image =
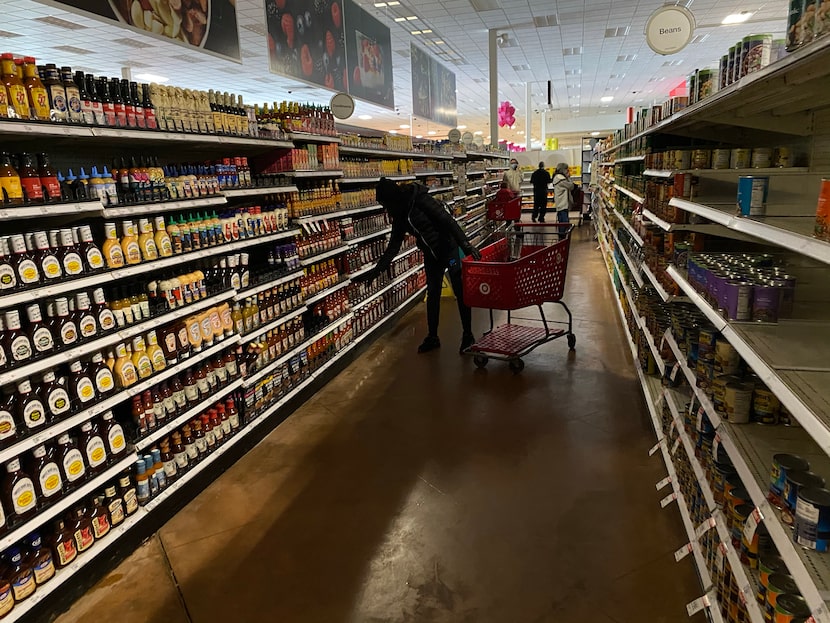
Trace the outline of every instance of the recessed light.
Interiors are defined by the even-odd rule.
[[[170,80],[169,78],[164,76],[147,73],[135,74],[135,79],[147,82],[164,83]]]
[[[433,136],[437,134],[437,131],[428,131],[428,135],[429,135]]]
[[[393,21],[397,22],[401,22],[406,21],[407,18],[403,17],[397,17],[393,19],[395,20]]]
[[[406,124],[402,124],[398,127],[401,129],[409,129],[410,127],[410,125]]]
[[[423,137],[423,136],[419,134],[415,136],[415,138],[420,139],[424,138]]]
[[[363,120],[368,120],[372,119],[372,116],[367,114],[362,114],[358,116],[358,119]]]
[[[457,129],[462,130],[467,128],[467,126],[465,125],[459,125],[458,124]]]
[[[408,21],[413,21],[418,19],[418,17],[416,16],[407,16],[406,19]]]
[[[479,136],[483,135],[483,131],[478,131],[474,132],[474,135]]]
[[[601,98],[601,102],[609,102],[613,100],[614,99],[613,96],[604,96],[602,97]]]
[[[752,12],[744,11],[739,13],[727,15],[720,24],[726,25],[742,23],[748,20],[753,14]]]
[[[592,134],[590,135],[595,136],[597,136],[601,133],[598,131],[594,131],[590,133]]]
[[[433,31],[430,29],[425,29],[427,30],[422,30],[422,34],[431,34]]]
[[[399,132],[396,130],[391,130],[387,133],[392,134],[396,134]]]
[[[445,44],[444,43],[444,41],[442,40],[435,40],[433,43],[437,45]]]
[[[418,35],[422,34],[422,31],[418,30],[411,31],[411,34],[414,35]]]

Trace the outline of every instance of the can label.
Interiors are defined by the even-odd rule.
[[[740,176],[738,186],[738,194],[737,201],[739,214],[743,216],[761,216],[765,215],[769,183],[769,177],[745,176]]]

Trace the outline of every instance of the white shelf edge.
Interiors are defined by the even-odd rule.
[[[305,267],[341,254],[348,251],[349,249],[348,245],[342,245],[307,258],[300,258],[300,264]]]
[[[428,194],[437,194],[439,193],[452,191],[455,188],[452,186],[444,186],[446,187],[429,188],[428,190]]]
[[[351,284],[351,279],[345,278],[334,285],[330,286],[322,291],[308,297],[304,301],[306,307],[314,303],[323,299],[333,293],[338,291]]]
[[[240,189],[231,189],[224,191],[224,195],[228,198],[235,198],[242,197],[295,192],[299,190],[296,185],[288,185],[286,186],[264,187],[259,187]]]
[[[248,297],[253,296],[263,291],[289,282],[299,278],[302,276],[302,269],[297,269],[276,279],[246,288],[237,292],[234,298],[235,301],[241,301]]]
[[[225,193],[209,197],[194,198],[165,202],[132,204],[128,205],[118,205],[110,207],[99,205],[99,213],[105,218],[113,218],[144,214],[154,215],[161,212],[190,209],[197,209],[228,204]]]
[[[639,246],[643,246],[644,242],[642,238],[636,231],[634,228],[616,208],[613,211],[617,218]]]
[[[284,314],[270,322],[257,328],[250,332],[241,336],[240,343],[244,345],[253,341],[258,337],[267,332],[293,319],[307,311],[307,305],[305,303],[299,307]]]
[[[644,209],[642,212],[643,216],[656,225],[665,231],[670,231],[672,224],[660,218],[648,209]]]
[[[680,287],[688,298],[699,308],[718,331],[723,331],[727,324],[723,317],[715,311],[679,272],[675,266],[669,265],[667,268],[667,272],[675,281]]]
[[[416,273],[423,268],[423,265],[419,265],[409,269],[407,271],[396,277],[388,284],[378,291],[366,298],[352,304],[352,310],[358,309],[369,302],[379,297],[387,291],[410,276]]]
[[[644,282],[640,272],[639,268],[635,266],[626,249],[619,240],[613,228],[609,228],[611,234],[615,241],[620,252],[629,268],[629,271],[639,288],[643,286]]]
[[[383,206],[379,204],[373,204],[373,205],[356,208],[349,208],[326,214],[309,216],[297,217],[291,220],[297,224],[302,225],[306,223],[323,221],[341,218],[356,214],[383,209]]]

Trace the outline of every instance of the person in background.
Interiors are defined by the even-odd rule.
[[[569,223],[569,218],[568,212],[570,208],[571,196],[571,191],[574,187],[574,183],[570,180],[569,167],[566,163],[559,163],[556,167],[552,181],[554,192],[554,202],[557,213],[557,222],[562,223]]]
[[[475,342],[471,325],[471,309],[464,304],[461,272],[461,259],[463,255],[471,255],[476,259],[480,259],[480,254],[471,244],[456,221],[442,205],[429,194],[425,185],[415,183],[402,186],[384,177],[378,183],[376,190],[376,201],[386,209],[392,223],[391,235],[386,249],[372,269],[354,278],[356,282],[371,282],[390,266],[398,252],[407,233],[415,235],[417,246],[423,251],[427,286],[427,312],[428,334],[418,349],[418,353],[425,353],[440,347],[438,332],[440,305],[444,274],[448,269],[451,285],[456,297],[463,331],[459,352],[463,352]]]
[[[509,162],[509,169],[504,172],[502,181],[507,183],[508,187],[513,193],[520,194],[521,192],[521,186],[523,179],[523,174],[518,169],[518,161],[513,157]]]
[[[544,166],[544,162],[539,162],[538,167],[531,176],[530,181],[533,186],[534,201],[532,215],[532,222],[545,223],[545,214],[547,210],[548,194],[548,186],[552,183],[552,178]]]

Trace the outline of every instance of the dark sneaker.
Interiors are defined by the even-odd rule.
[[[422,343],[418,348],[418,353],[425,353],[431,351],[435,349],[440,348],[440,341],[438,337],[432,336],[427,336]]]
[[[462,354],[468,350],[476,341],[474,335],[471,333],[465,333],[462,337],[461,346],[460,344],[459,353]]]

